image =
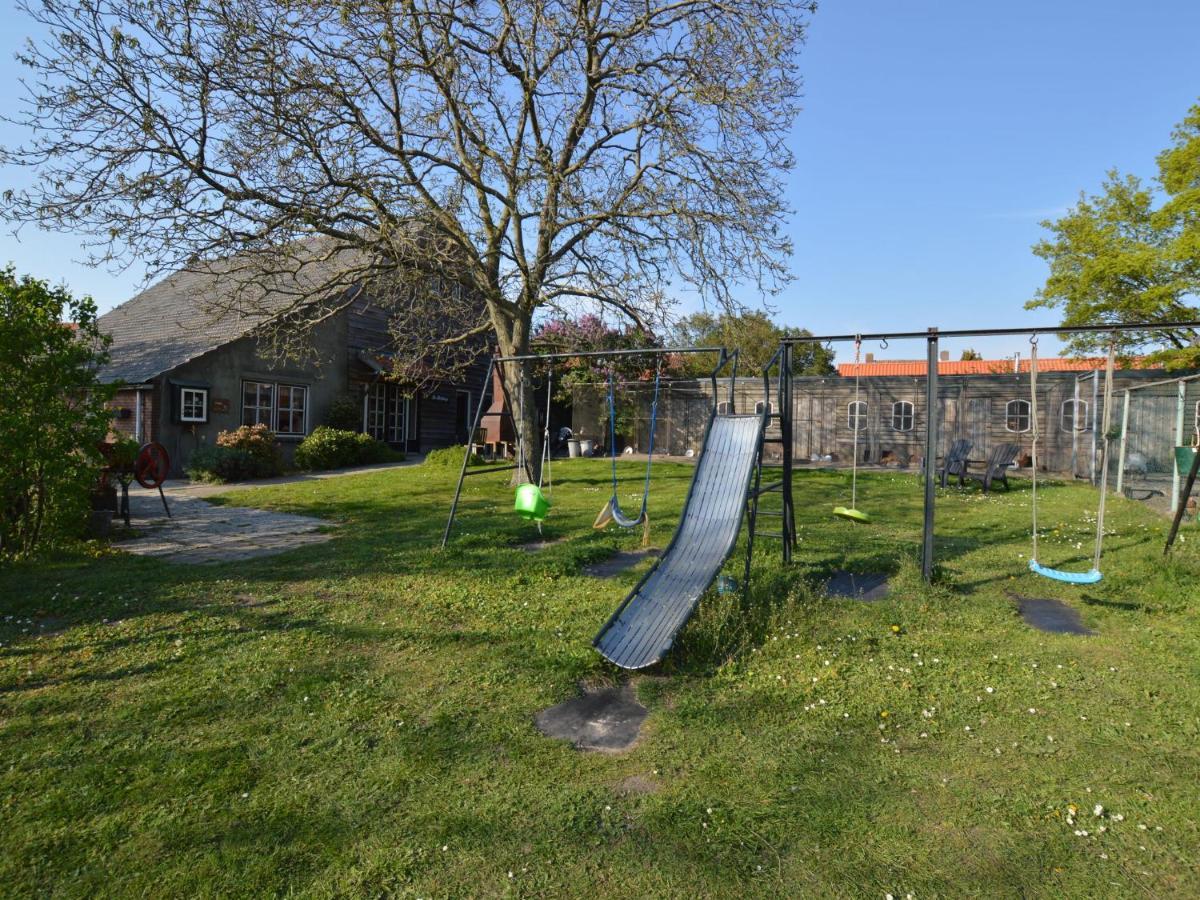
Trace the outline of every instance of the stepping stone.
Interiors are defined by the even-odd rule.
[[[585,689],[580,697],[556,705],[538,713],[535,718],[536,727],[546,736],[570,741],[579,750],[613,752],[630,748],[636,741],[648,711],[637,699],[632,684],[627,682],[621,686],[591,690]]]
[[[1084,625],[1077,610],[1063,602],[1055,599],[1028,598],[1013,594],[1018,604],[1018,610],[1025,623],[1044,632],[1060,634],[1092,635],[1096,633]]]
[[[658,549],[648,548],[634,551],[618,551],[606,559],[583,568],[583,573],[591,577],[606,578],[614,577],[632,568],[645,559],[660,556],[662,552]]]
[[[888,576],[881,573],[856,573],[841,570],[835,571],[824,587],[827,596],[848,598],[868,602],[884,600],[889,594]]]

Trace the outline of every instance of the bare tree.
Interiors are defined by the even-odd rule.
[[[29,143],[5,150],[5,162],[36,167],[39,177],[33,189],[3,195],[8,219],[91,234],[97,261],[141,259],[154,274],[242,254],[260,272],[318,266],[284,320],[292,333],[335,313],[362,283],[388,297],[397,315],[398,355],[461,362],[452,350],[494,340],[504,354],[527,353],[535,311],[590,301],[647,328],[664,318],[676,283],[725,309],[735,309],[740,285],[771,293],[787,278],[781,178],[794,162],[785,143],[800,93],[796,59],[814,3],[809,0],[375,0],[333,3],[267,0],[21,0],[46,39],[28,45],[19,58],[29,69],[24,108],[11,120],[31,130]],[[432,276],[455,287],[453,309],[427,288]],[[510,365],[504,375],[512,389],[529,381]],[[236,301],[253,314],[254,294],[247,290]]]

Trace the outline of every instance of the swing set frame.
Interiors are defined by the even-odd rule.
[[[799,346],[870,341],[925,340],[927,350],[926,391],[926,418],[923,477],[924,485],[924,511],[922,535],[922,575],[927,582],[932,580],[935,561],[936,466],[940,412],[938,385],[939,339],[999,336],[1035,338],[1042,335],[1149,333],[1183,329],[1200,329],[1200,321],[1150,322],[1105,325],[962,329],[946,330],[931,326],[924,331],[859,333],[785,337],[780,347],[793,348]],[[793,510],[792,485],[793,449],[789,441],[784,447],[784,473],[783,486],[787,499],[785,510]],[[788,382],[786,389],[781,388],[780,396],[788,398],[782,413],[790,419],[793,374],[790,353],[785,358],[780,377]],[[794,521],[785,523],[784,533],[790,533],[792,548],[785,539],[784,560],[790,561],[796,533]]]
[[[484,416],[501,417],[513,421],[513,403],[504,378],[494,379],[493,375],[497,365],[584,358],[598,358],[611,359],[635,356],[657,356],[714,353],[718,354],[718,362],[709,376],[713,388],[714,408],[718,401],[717,378],[723,367],[732,364],[728,398],[732,408],[737,371],[737,351],[730,353],[724,346],[706,347],[639,348],[614,350],[538,353],[503,356],[496,353],[490,357],[479,401],[476,406],[450,511],[439,546],[446,548],[456,518],[464,480],[471,476],[523,469],[525,478],[530,482],[534,481],[529,465],[530,454],[524,452],[520,430],[513,425],[514,438],[519,446],[518,458],[521,462],[499,467],[490,466],[474,471],[468,471],[474,437]],[[483,412],[494,398],[494,380],[499,381],[504,400],[499,410]]]
[[[783,562],[791,562],[797,543],[793,489],[794,458],[793,425],[794,401],[794,356],[796,347],[872,341],[924,340],[927,352],[924,459],[923,469],[924,507],[922,534],[922,575],[927,582],[932,580],[935,561],[935,537],[938,434],[941,426],[938,386],[939,341],[945,339],[998,336],[1035,338],[1042,335],[1150,333],[1182,329],[1200,329],[1200,321],[1183,321],[1074,326],[1051,326],[1004,328],[940,329],[932,326],[923,331],[863,332],[785,337],[764,371],[764,422],[779,421],[779,437],[762,437],[764,443],[774,442],[782,444],[781,478],[763,486],[761,458],[747,501],[749,520],[746,566],[747,582],[755,536],[781,538]],[[496,364],[573,358],[704,353],[719,353],[719,361],[709,377],[712,383],[714,408],[719,401],[718,374],[732,361],[728,392],[731,413],[734,409],[738,354],[723,347],[675,347],[604,351],[563,352],[491,357],[481,397],[469,437],[475,434],[483,415],[511,416],[507,387],[500,378],[505,397],[504,410],[483,413]],[[783,509],[771,514],[783,516],[779,532],[756,532],[758,496],[777,490],[783,495]],[[467,472],[471,443],[469,439],[451,508],[440,546],[446,547],[456,516],[464,479],[469,476],[518,469],[518,465]],[[778,372],[775,392],[771,390],[769,373],[773,368]],[[771,400],[778,400],[778,408],[773,410]]]

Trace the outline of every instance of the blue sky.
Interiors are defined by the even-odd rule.
[[[1065,210],[1083,190],[1096,190],[1109,167],[1152,176],[1155,155],[1167,145],[1171,128],[1200,97],[1200,1],[1160,0],[1138,4],[1093,0],[992,3],[910,0],[906,3],[826,0],[816,14],[802,62],[807,96],[792,139],[799,164],[789,183],[796,281],[774,302],[780,322],[823,332],[1055,324],[1054,314],[1025,312],[1022,307],[1044,278],[1046,268],[1028,249],[1040,235],[1039,220]],[[0,233],[0,262],[94,296],[104,310],[133,295],[141,272],[112,273],[69,262],[82,256],[78,237],[24,231],[20,240]],[[12,107],[21,70],[11,58],[28,28],[12,13],[0,35],[0,74],[5,108]],[[1026,349],[1008,338],[968,342],[991,357]],[[892,343],[887,358],[917,357],[922,348]],[[20,184],[23,174],[0,170],[1,185]],[[0,122],[0,144],[22,137]],[[955,355],[965,344],[946,342]]]

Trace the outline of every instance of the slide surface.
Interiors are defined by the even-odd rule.
[[[740,530],[748,484],[755,465],[763,416],[759,415],[714,416],[678,528],[667,549],[644,580],[625,600],[593,640],[594,647],[611,662],[626,669],[644,668],[661,660],[733,549]]]

